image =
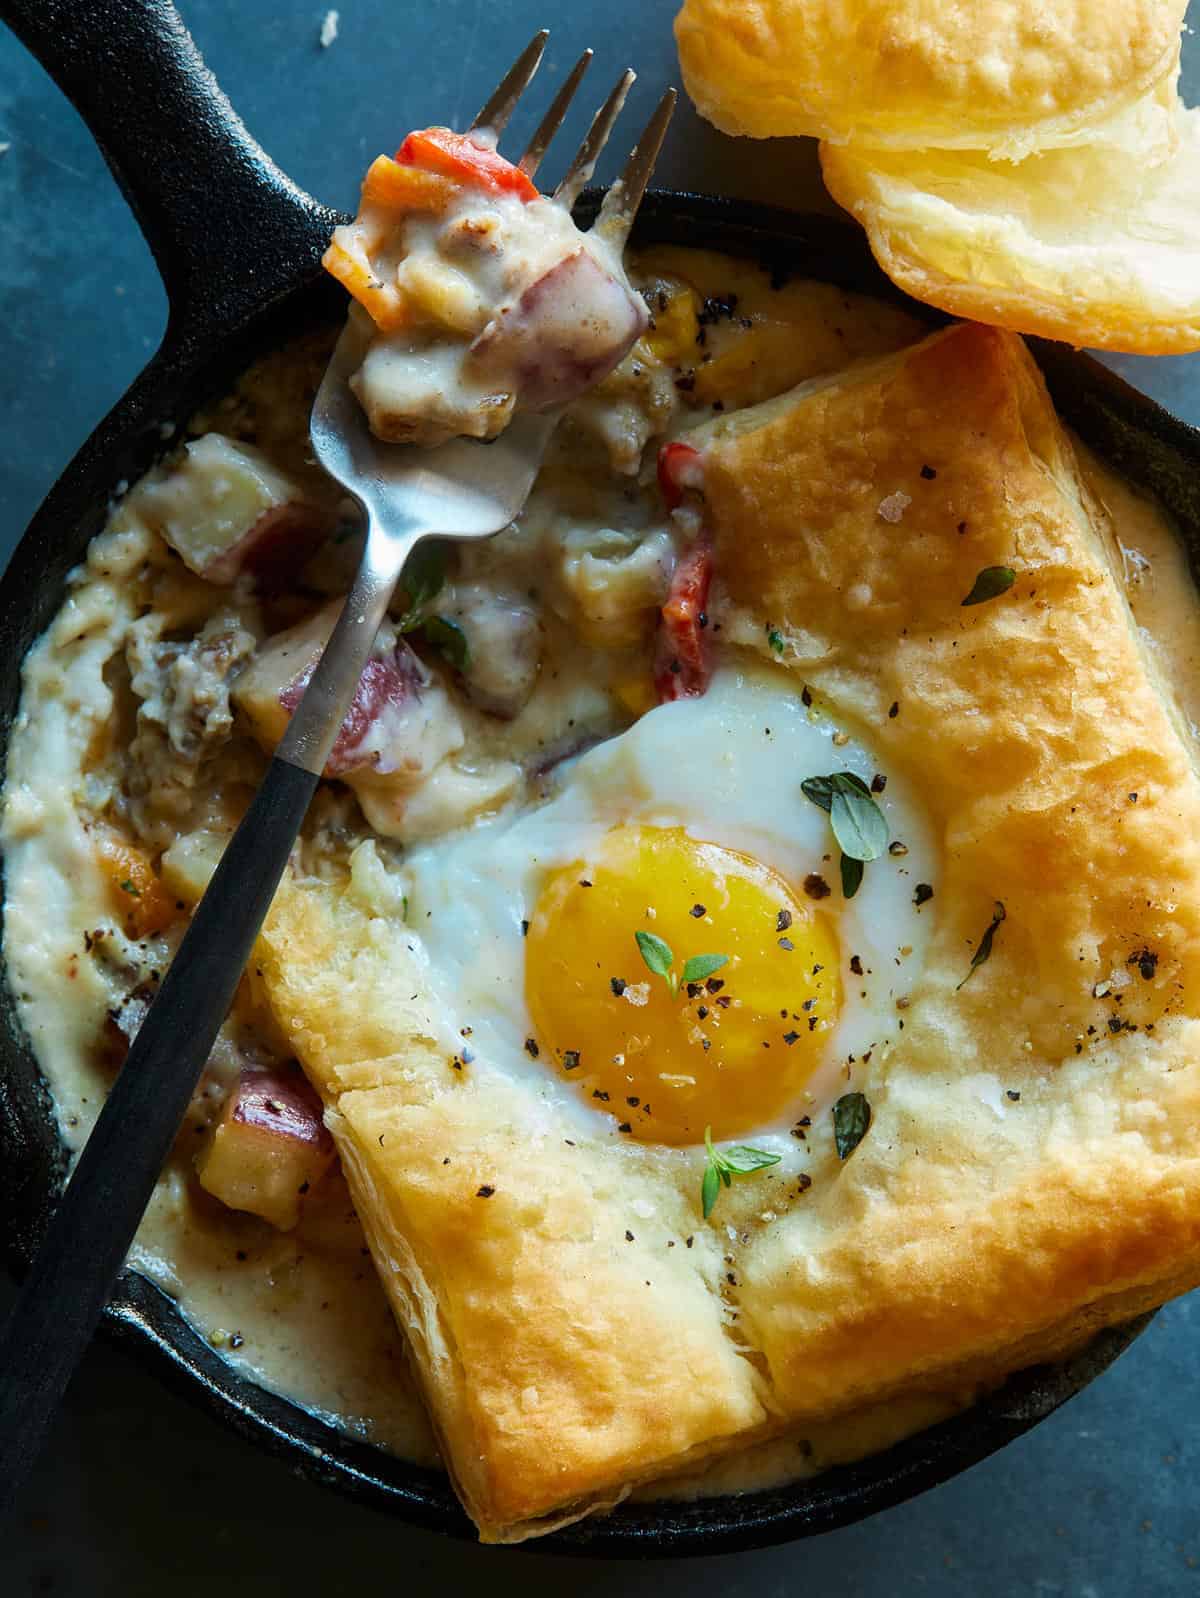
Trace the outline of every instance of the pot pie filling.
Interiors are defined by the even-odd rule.
[[[924,330],[901,311],[815,283],[775,283],[755,267],[702,252],[659,249],[636,263],[640,333],[633,348],[595,389],[573,403],[514,528],[479,547],[428,550],[407,574],[309,814],[259,959],[247,973],[132,1251],[198,1329],[249,1375],[369,1439],[423,1464],[439,1455],[391,1319],[394,1310],[430,1365],[431,1325],[389,1281],[390,1311],[347,1189],[348,1175],[378,1261],[415,1251],[425,1281],[442,1269],[417,1209],[390,1208],[386,1144],[400,1132],[417,1181],[427,1153],[441,1182],[475,1146],[462,1214],[498,1216],[508,1192],[505,1137],[594,1164],[599,1209],[621,1214],[612,1254],[618,1296],[642,1284],[637,1230],[688,1259],[720,1351],[711,1381],[741,1385],[726,1414],[692,1418],[624,1477],[580,1464],[577,1483],[507,1498],[452,1459],[456,1483],[486,1535],[524,1535],[612,1502],[640,1480],[659,1493],[728,1490],[776,1482],[885,1446],[955,1410],[1012,1367],[970,1361],[899,1384],[845,1376],[848,1401],[803,1403],[791,1392],[787,1333],[742,1295],[744,1271],[775,1282],[781,1316],[796,1267],[767,1246],[782,1217],[802,1234],[822,1186],[851,1232],[872,1198],[833,1184],[895,1127],[879,1127],[906,1024],[919,1029],[921,983],[939,979],[947,880],[965,848],[914,758],[896,751],[904,694],[874,703],[847,690],[854,664],[775,583],[750,539],[729,536],[756,517],[766,528],[787,494],[771,478],[804,452],[745,454],[803,410],[814,448],[830,449],[822,408],[901,363]],[[79,1146],[199,896],[307,679],[354,569],[360,537],[348,509],[307,460],[305,422],[329,341],[312,337],[257,363],[116,506],[25,668],[22,709],[11,738],[4,827],[8,975],[71,1148]],[[1200,658],[1200,634],[1182,554],[1162,515],[1081,451],[1082,492],[1130,608],[1145,668],[1169,702],[1178,738],[1191,743],[1197,706],[1175,699]],[[413,387],[416,337],[378,324],[358,389],[373,426],[387,407],[429,441],[471,411],[484,437],[502,410],[444,382]],[[971,893],[969,934],[955,948],[967,1017],[995,951],[1026,936],[1005,882]],[[1097,974],[1101,1029],[1154,1032],[1139,991],[1160,974],[1150,945]],[[921,463],[872,502],[880,545],[904,539],[918,492],[952,499],[957,463]],[[996,1065],[945,1088],[968,1115],[1005,1127],[1029,1090]],[[981,552],[959,614],[972,620],[1030,585],[1017,555]],[[865,634],[897,628],[886,570],[863,570],[833,601]],[[471,233],[480,197],[405,222],[406,253],[396,268],[417,271],[447,230]],[[442,1280],[438,1336],[467,1368],[469,1281]],[[668,1325],[647,1340],[691,1361],[694,1382],[713,1346]],[[463,339],[480,334],[445,319],[418,334],[464,362]],[[434,1403],[435,1428],[454,1451],[466,1425],[449,1400]],[[507,192],[486,201],[509,227],[506,207],[542,203]],[[346,1008],[337,1041],[324,1025],[326,996]],[[464,401],[452,417],[425,402],[434,390]],[[1008,346],[971,357],[999,372]],[[691,1276],[670,1278],[689,1315]]]

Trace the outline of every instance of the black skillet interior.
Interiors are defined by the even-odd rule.
[[[219,393],[254,356],[304,327],[337,318],[342,298],[317,265],[335,215],[296,189],[254,144],[205,69],[168,0],[0,0],[0,11],[84,115],[139,218],[165,279],[171,314],[163,346],[132,388],[81,449],[37,514],[0,583],[0,737],[5,745],[19,701],[19,661],[61,604],[66,576],[102,523],[113,495],[163,451],[162,423],[183,424],[201,400]],[[806,1536],[857,1520],[945,1480],[1019,1435],[1091,1381],[1137,1336],[1147,1318],[1103,1333],[1067,1363],[1019,1374],[974,1408],[873,1458],[791,1487],[689,1503],[636,1503],[554,1535],[538,1549],[620,1557],[727,1552]],[[443,1477],[377,1452],[241,1377],[190,1328],[167,1297],[137,1273],[124,1273],[106,1316],[106,1329],[248,1438],[287,1459],[298,1471],[424,1526],[468,1537],[472,1531]],[[1123,472],[1154,490],[1178,520],[1195,571],[1200,573],[1200,437],[1093,361],[1061,346],[1037,344],[1034,348],[1065,419]],[[836,221],[703,196],[656,193],[643,206],[636,238],[716,248],[758,259],[780,275],[801,274],[898,301],[903,298],[878,272],[857,229]],[[26,1264],[43,1231],[65,1165],[45,1090],[7,985],[0,985],[0,1194],[8,1255],[16,1272]]]

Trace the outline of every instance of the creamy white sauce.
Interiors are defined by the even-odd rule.
[[[1185,730],[1193,741],[1200,740],[1200,606],[1184,546],[1161,508],[1076,440],[1085,482],[1109,514],[1131,609],[1159,682],[1173,701]]]
[[[357,306],[351,322],[367,343],[361,364],[350,380],[372,430],[380,439],[433,445],[456,435],[493,438],[519,408],[538,410],[573,399],[620,359],[646,323],[644,308],[630,288],[619,255],[599,232],[580,233],[566,208],[545,196],[527,202],[514,194],[493,194],[468,187],[445,215],[406,214],[391,225],[381,245],[367,251],[379,280],[398,293],[410,316],[398,331],[377,331]],[[376,207],[345,231],[372,239],[380,224]]]
[[[134,946],[125,936],[87,829],[116,799],[111,758],[114,741],[128,735],[111,667],[120,660],[163,549],[138,515],[136,490],[91,547],[62,610],[24,662],[22,706],[12,731],[1,835],[7,872],[5,960],[22,1019],[52,1090],[63,1140],[74,1151],[84,1142],[111,1077],[95,1046],[107,1011],[127,995],[130,973],[169,959],[173,932]],[[184,1316],[245,1374],[379,1446],[427,1464],[437,1453],[340,1174],[324,1180],[295,1232],[283,1234],[206,1196],[192,1177],[192,1157],[219,1106],[223,1069],[219,1059],[190,1113],[137,1236],[130,1261],[176,1300]],[[590,398],[580,424],[615,447],[611,466],[576,432],[559,441],[519,530],[463,555],[456,588],[466,615],[474,588],[501,589],[535,611],[547,662],[509,722],[476,715],[464,704],[477,764],[555,754],[623,725],[616,698],[622,678],[640,661],[638,617],[660,603],[670,553],[649,492],[621,484],[610,469],[634,464],[644,423],[627,415],[639,390],[622,377],[605,408]],[[1200,722],[1200,618],[1182,550],[1161,512],[1084,453],[1088,483],[1111,511],[1133,612],[1192,729]],[[974,1394],[914,1396],[747,1450],[701,1472],[643,1489],[641,1496],[695,1496],[778,1484],[872,1452],[955,1411]],[[352,856],[353,881],[370,898],[397,898],[400,880],[381,846],[368,840]],[[234,814],[211,797],[171,855],[212,857]],[[340,790],[323,790],[312,850],[328,835],[345,856],[348,797]],[[193,727],[179,702],[158,706],[168,740],[184,743]],[[272,451],[294,467],[303,417],[271,439]],[[86,942],[103,932],[105,959],[89,958]],[[254,612],[240,608],[236,625],[256,626]],[[243,1030],[267,1023],[243,1015]],[[493,680],[481,692],[504,692]]]

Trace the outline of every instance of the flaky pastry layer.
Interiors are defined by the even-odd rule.
[[[1176,714],[1144,656],[1112,564],[1104,513],[1089,498],[1037,371],[1019,339],[991,329],[958,327],[699,430],[719,582],[710,609],[730,641],[765,650],[766,627],[782,635],[795,682],[921,791],[943,842],[933,942],[888,1046],[848,1072],[873,1105],[872,1129],[846,1163],[838,1162],[827,1117],[808,1134],[810,1188],[764,1173],[731,1189],[708,1224],[699,1215],[699,1153],[635,1143],[550,1110],[530,1085],[454,1059],[426,999],[418,947],[404,927],[327,883],[291,880],[278,897],[256,961],[273,1009],[322,1096],[381,1276],[404,1330],[457,1487],[486,1540],[517,1540],[618,1500],[630,1487],[764,1436],[904,1391],[955,1392],[1071,1346],[1082,1335],[1200,1280],[1200,784]],[[1001,564],[1017,573],[1012,588],[987,604],[962,607],[980,569]],[[963,982],[998,899],[1006,908],[990,957]]]
[[[725,132],[762,137],[808,134],[840,143],[852,141],[894,150],[935,148],[984,150],[1010,157],[1091,139],[1091,128],[1130,106],[1168,73],[1177,54],[1186,4],[1179,0],[974,0],[970,5],[924,0],[686,0],[674,26],[686,89],[702,114]]]
[[[1171,108],[1174,151],[1157,162],[1104,144],[1033,155],[1013,166],[972,152],[927,150],[896,153],[855,145],[822,145],[822,172],[831,194],[863,224],[881,267],[904,290],[953,314],[1088,346],[1144,354],[1185,353],[1200,345],[1200,111]]]

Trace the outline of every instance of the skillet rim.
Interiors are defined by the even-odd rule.
[[[779,1489],[686,1502],[663,1500],[623,1505],[609,1516],[580,1522],[531,1545],[539,1552],[619,1558],[676,1557],[760,1548],[844,1526],[925,1491],[1014,1440],[1095,1379],[1143,1331],[1152,1314],[1105,1331],[1063,1364],[1016,1373],[996,1392],[952,1418],[867,1459]],[[25,651],[61,604],[64,578],[104,519],[112,489],[137,477],[171,445],[159,432],[162,421],[181,427],[200,401],[218,395],[247,363],[277,340],[341,314],[342,298],[310,270],[291,292],[240,323],[205,352],[168,342],[77,453],[17,546],[0,583],[0,736],[5,762]],[[105,1335],[146,1358],[168,1381],[245,1437],[290,1462],[300,1474],[426,1528],[473,1540],[475,1532],[441,1473],[421,1469],[351,1437],[240,1375],[191,1329],[171,1299],[139,1272],[124,1271],[102,1325]],[[857,229],[840,219],[726,198],[660,190],[646,196],[634,243],[675,242],[755,258],[777,273],[814,277],[905,306],[935,327],[946,319],[908,299],[881,274]],[[1200,561],[1200,435],[1085,354],[1031,340],[1061,413],[1122,472],[1158,493],[1181,524],[1194,575]],[[5,979],[0,1002],[0,1206],[16,1223],[5,1231],[4,1250],[15,1273],[27,1264],[66,1166],[49,1118],[49,1099]],[[583,218],[593,215],[600,196],[592,192],[580,204]]]

